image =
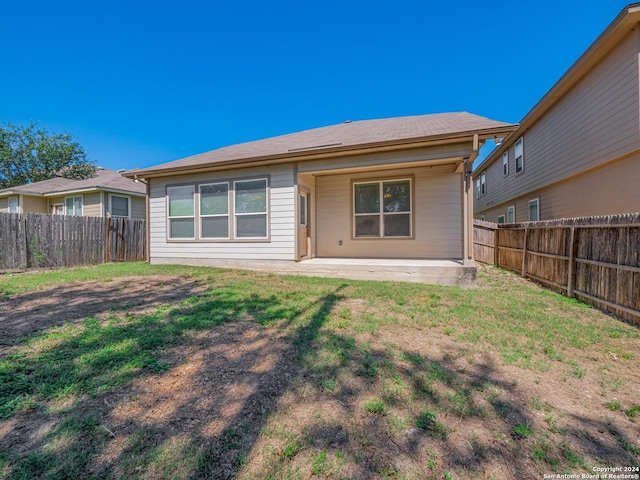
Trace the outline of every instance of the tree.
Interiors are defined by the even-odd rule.
[[[32,122],[28,127],[7,123],[0,126],[0,189],[60,177],[75,179],[84,179],[94,177],[96,171],[95,162],[87,159],[87,154],[83,147],[69,134],[51,134],[37,124]]]

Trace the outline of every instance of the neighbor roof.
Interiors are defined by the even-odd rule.
[[[63,178],[59,177],[24,185],[6,188],[0,191],[0,196],[19,194],[39,196],[50,196],[54,194],[62,194],[73,191],[90,190],[101,190],[118,191],[135,194],[146,194],[146,189],[145,185],[138,183],[133,183],[130,179],[123,177],[121,173],[100,167],[96,168],[96,176],[88,179],[78,180]]]
[[[455,139],[478,134],[488,138],[496,134],[510,133],[518,126],[497,121],[465,112],[457,112],[359,121],[349,121],[334,125],[228,146],[171,162],[144,169],[126,171],[125,175],[130,177],[139,176],[150,176],[188,170],[208,166],[214,166],[244,162],[265,162],[277,159],[298,158],[323,153],[337,153],[359,149],[451,139]]]

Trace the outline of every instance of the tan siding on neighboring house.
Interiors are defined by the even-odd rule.
[[[150,204],[150,219],[149,223],[151,242],[150,248],[151,260],[165,261],[169,259],[179,263],[180,259],[200,259],[205,260],[227,259],[294,260],[294,239],[295,219],[293,214],[295,205],[294,190],[294,173],[292,164],[277,166],[245,169],[197,175],[178,176],[167,178],[151,179]],[[167,242],[166,185],[209,182],[220,180],[228,180],[265,177],[269,176],[270,196],[269,201],[270,241],[184,242]]]
[[[43,197],[34,197],[22,195],[22,213],[49,213],[47,199]]]
[[[8,213],[8,198],[0,198],[0,213]]]
[[[640,147],[639,118],[639,101],[638,48],[640,37],[638,30],[634,30],[545,114],[524,133],[524,171],[516,175],[513,143],[523,132],[517,132],[509,141],[509,175],[504,177],[502,169],[502,154],[487,169],[487,194],[475,200],[475,217],[485,214],[492,215],[497,205],[505,203],[507,199],[527,195],[585,170],[619,157]],[[624,202],[626,193],[617,188],[607,196],[606,201]],[[622,198],[614,200],[619,191]],[[484,169],[479,169],[474,175],[479,175]],[[578,215],[571,210],[570,216]],[[589,210],[588,215],[595,214]]]
[[[401,258],[458,259],[462,257],[461,179],[459,174],[452,174],[453,166],[442,166],[413,169],[393,170],[374,173],[345,174],[318,177],[316,181],[317,255],[321,257],[381,258]],[[414,239],[352,239],[351,182],[358,179],[401,178],[410,175],[414,176],[413,192],[414,198]]]
[[[519,197],[513,201],[505,203],[484,212],[487,221],[497,222],[497,215],[506,214],[507,205],[516,204],[516,222],[528,221],[528,201],[539,197],[540,220],[583,216],[619,214],[640,212],[640,152],[628,158],[553,185]]]
[[[146,218],[146,199],[144,198],[132,196],[131,199],[131,218],[138,218],[142,219]]]
[[[101,196],[100,192],[93,192],[91,193],[85,193],[83,196],[83,206],[82,210],[83,216],[102,217],[103,210],[101,200]]]

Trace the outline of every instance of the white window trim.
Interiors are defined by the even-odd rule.
[[[242,241],[261,240],[268,240],[270,237],[270,231],[269,226],[270,222],[269,205],[269,197],[270,193],[269,184],[269,179],[266,177],[259,177],[257,178],[250,178],[233,181],[233,239]],[[236,189],[236,183],[244,183],[257,181],[261,180],[265,181],[265,212],[236,213],[235,209]],[[237,217],[239,216],[262,215],[263,213],[266,217],[266,223],[265,236],[257,237],[238,237],[237,232]]]
[[[166,187],[166,219],[167,239],[172,240],[183,241],[196,240],[196,223],[195,219],[196,215],[196,188],[195,184],[187,184],[183,185],[174,185]],[[193,215],[189,216],[170,216],[170,197],[169,190],[176,188],[183,188],[186,187],[193,187],[194,191],[193,198]],[[194,222],[194,237],[171,237],[171,230],[170,219],[180,219],[182,218],[192,218]]]
[[[504,224],[506,219],[505,215],[498,215],[497,219],[497,223],[500,224]],[[499,220],[503,219],[502,220],[502,221]]]
[[[353,182],[352,187],[352,225],[353,239],[405,239],[413,237],[413,223],[414,219],[413,206],[413,201],[414,191],[413,180],[410,176],[405,178],[396,178],[380,180],[370,180],[357,182]],[[376,213],[355,213],[355,197],[356,185],[363,184],[372,184],[378,182],[380,203],[378,215],[381,217],[378,236],[356,236],[356,216],[367,216],[376,215]],[[400,182],[398,181],[409,181],[410,190],[409,205],[409,211],[397,212],[384,212],[383,189],[384,183]],[[384,236],[384,215],[394,215],[396,214],[409,214],[409,236]]]
[[[70,216],[83,216],[84,214],[84,202],[83,195],[77,195],[73,196],[66,196],[65,199],[64,203],[65,215]],[[73,199],[80,198],[80,215],[77,215],[74,213],[69,213],[67,205],[67,201],[69,198]],[[74,207],[74,211],[75,213],[75,201],[72,201]]]
[[[540,204],[539,197],[536,197],[536,198],[529,200],[528,204],[529,208],[529,221],[540,221]],[[532,220],[531,217],[531,206],[534,202],[536,205],[537,214],[538,218],[536,220]]]
[[[8,213],[13,213],[17,214],[20,213],[20,207],[19,196],[12,196],[7,198],[7,209]],[[15,212],[11,212],[11,201],[15,199]]]
[[[511,205],[507,207],[506,216],[507,223],[515,223],[516,214],[515,213],[515,205]],[[509,219],[510,213],[512,215],[512,219],[510,222]]]
[[[232,228],[230,224],[232,217],[231,199],[232,195],[230,186],[228,181],[221,182],[211,182],[198,184],[198,189],[197,191],[199,196],[198,200],[199,234],[199,238],[205,240],[229,240]],[[201,211],[202,204],[201,203],[201,194],[203,186],[211,186],[214,185],[227,185],[227,214],[202,214]],[[228,235],[225,237],[207,237],[203,236],[202,220],[205,218],[226,217],[227,217],[227,229]]]
[[[516,175],[523,172],[525,168],[524,159],[524,147],[523,136],[519,137],[514,144],[515,168]],[[521,153],[518,157],[517,153],[518,143],[520,146]],[[521,168],[518,171],[518,161],[519,157],[520,159]]]
[[[123,218],[131,218],[131,197],[123,195],[111,194],[109,194],[109,212],[112,217]],[[128,215],[124,216],[118,215],[114,215],[113,213],[112,202],[113,197],[124,198],[127,200],[127,207]]]
[[[505,177],[509,175],[509,171],[508,154],[508,150],[504,152],[502,157],[503,165],[503,176],[505,176]]]

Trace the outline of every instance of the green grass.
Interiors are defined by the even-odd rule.
[[[462,479],[469,460],[455,446],[468,444],[476,455],[478,479],[483,469],[500,463],[500,450],[482,442],[493,437],[517,461],[545,464],[538,469],[559,472],[596,462],[587,450],[580,451],[568,440],[579,434],[564,427],[567,417],[550,409],[551,399],[520,394],[513,379],[499,379],[482,355],[488,354],[502,366],[524,370],[545,382],[548,377],[581,383],[598,371],[603,391],[624,390],[624,381],[605,372],[606,354],[615,351],[619,362],[636,366],[635,355],[623,353],[625,341],[640,338],[640,332],[581,304],[532,286],[511,282],[511,274],[492,272],[489,288],[467,290],[451,287],[278,276],[181,266],[153,266],[137,262],[0,277],[0,303],[24,294],[91,280],[108,284],[120,276],[179,276],[202,285],[202,293],[134,315],[128,302],[106,306],[104,311],[73,323],[62,318],[26,337],[13,339],[12,347],[0,359],[0,419],[9,431],[27,417],[44,425],[35,441],[0,439],[0,478],[213,478],[226,468],[239,478],[347,478],[356,471],[377,478],[445,478],[454,472]],[[116,437],[121,447],[115,461],[99,461],[115,441],[113,402],[132,401],[126,394],[137,381],[152,385],[209,348],[204,344],[194,351],[194,339],[248,320],[266,337],[278,338],[298,370],[293,377],[277,377],[281,383],[260,397],[255,384],[241,386],[252,392],[241,414],[226,418],[223,430],[207,438],[207,425],[137,424],[125,437]],[[598,401],[598,408],[622,412],[621,418],[630,423],[636,419],[640,406]],[[638,447],[625,436],[616,435],[620,461],[632,461]],[[241,371],[215,394],[228,402],[236,379],[243,380]],[[593,370],[576,352],[586,352],[602,360],[602,369]],[[469,434],[464,428],[469,421],[482,431]],[[195,380],[206,382],[206,368]],[[211,420],[223,418],[214,410]],[[265,356],[280,354],[276,351],[264,351]],[[540,418],[535,426],[526,419]],[[523,471],[534,464],[521,463]]]

